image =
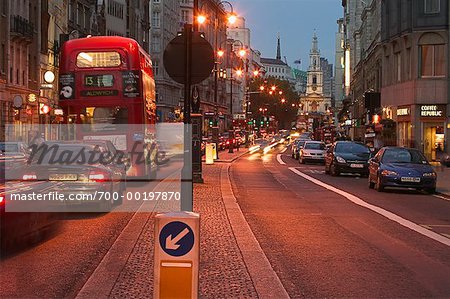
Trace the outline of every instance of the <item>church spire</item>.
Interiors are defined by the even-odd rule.
[[[280,35],[278,32],[277,39],[277,52],[276,59],[281,60],[281,52],[280,39]]]
[[[317,35],[315,29],[314,31],[312,42],[311,54],[312,53],[319,53],[318,42],[318,40]]]

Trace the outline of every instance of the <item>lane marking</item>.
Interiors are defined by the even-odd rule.
[[[435,197],[443,200],[450,201],[450,198],[444,197],[445,196],[436,195],[432,195]]]
[[[289,166],[289,170],[309,181],[326,189],[333,192],[338,194],[346,198],[355,204],[368,209],[385,217],[399,224],[416,232],[450,247],[450,240],[442,235],[429,230],[413,222],[403,218],[393,213],[376,206],[369,204],[356,196],[334,187],[301,172],[295,168]]]
[[[287,147],[285,147],[281,152],[281,154],[285,153],[287,149]]]
[[[287,165],[286,164],[282,159],[281,156],[283,155],[279,154],[277,156],[277,160],[279,164],[283,165]]]

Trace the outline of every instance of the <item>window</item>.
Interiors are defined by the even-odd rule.
[[[421,45],[420,48],[420,77],[445,77],[445,45]]]
[[[401,59],[401,53],[399,52],[400,53],[395,53],[394,58],[394,63],[396,74],[396,80],[397,82],[401,82],[401,72],[402,68]]]
[[[160,3],[160,0],[153,0],[153,3]]]
[[[5,44],[3,44],[1,45],[0,62],[0,73],[4,73],[5,72],[5,68],[6,54]]]
[[[411,80],[412,76],[412,71],[411,67],[412,63],[411,58],[411,48],[407,48],[409,49],[406,49],[406,78],[409,80]]]
[[[120,54],[116,52],[82,52],[77,55],[76,65],[81,68],[98,67],[115,67],[120,66],[121,62],[120,58]]]
[[[83,26],[82,21],[83,23],[83,5],[79,3],[77,7],[77,13],[76,24]]]
[[[159,28],[160,26],[160,12],[154,11],[152,14],[152,26],[156,28]]]
[[[5,15],[6,15],[7,11],[7,2],[9,1],[2,1],[2,14]]]
[[[312,78],[312,84],[317,84],[317,76],[314,75]]]
[[[430,14],[439,13],[440,11],[440,0],[424,0],[424,11],[426,14]]]
[[[153,36],[151,43],[151,51],[154,52],[160,52],[161,50],[160,44],[161,45],[160,41],[160,37],[158,36]]]
[[[181,22],[184,23],[188,23],[189,21],[189,12],[186,10],[181,10]]]
[[[158,76],[159,74],[159,62],[158,60],[154,60],[153,63],[153,70],[154,76]]]

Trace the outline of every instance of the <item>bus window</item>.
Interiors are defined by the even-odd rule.
[[[77,55],[76,63],[77,67],[84,68],[92,68],[99,67],[97,68],[108,67],[116,67],[120,66],[121,62],[120,55],[118,52],[82,52]]]

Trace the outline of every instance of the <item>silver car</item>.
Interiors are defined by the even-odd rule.
[[[307,141],[299,152],[299,163],[303,164],[306,162],[317,162],[324,163],[325,156],[326,146],[324,142],[316,141]]]

